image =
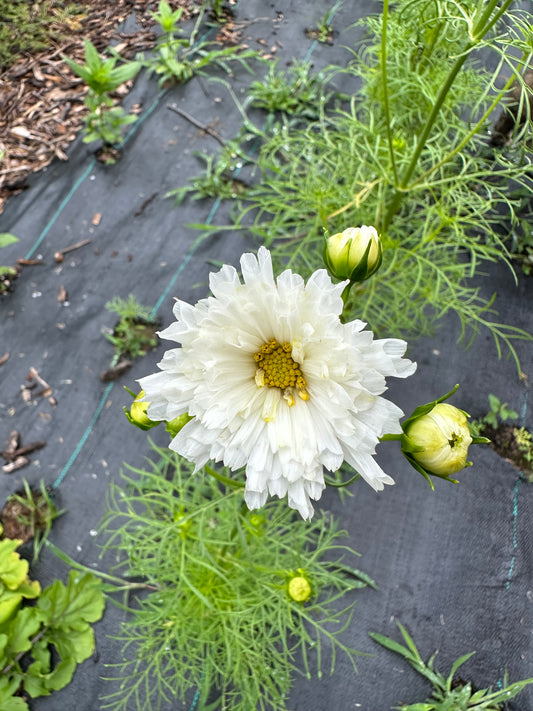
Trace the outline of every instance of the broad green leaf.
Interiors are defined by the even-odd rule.
[[[8,233],[0,233],[0,248],[4,247],[17,242],[19,241],[17,237],[15,235]]]
[[[42,667],[41,662],[38,661],[31,664],[28,668],[24,676],[24,686],[25,692],[29,694],[33,699],[41,696],[48,696],[50,693],[46,686],[46,673],[42,673]]]
[[[130,62],[115,68],[111,73],[109,80],[115,85],[114,88],[118,87],[121,84],[134,78],[141,68],[140,62]]]
[[[426,703],[417,703],[407,706],[402,706],[400,711],[433,711],[437,708],[434,704]]]
[[[0,702],[0,711],[29,711],[29,708],[26,702],[20,697],[12,697]]]
[[[47,673],[51,671],[51,667],[52,663],[51,659],[51,651],[48,640],[46,636],[41,638],[33,645],[31,653],[35,663],[38,663],[40,672],[43,672],[43,670]]]
[[[24,689],[33,698],[50,695],[52,691],[61,689],[70,682],[76,668],[76,662],[71,657],[60,661],[52,671],[48,665],[42,665],[40,661],[36,661],[30,665],[24,678]]]
[[[21,652],[28,651],[32,645],[32,639],[38,633],[41,628],[42,622],[42,616],[39,610],[34,607],[25,607],[18,612],[11,622],[9,629],[9,637],[7,653],[14,657]]]
[[[45,589],[41,595],[37,604],[47,615],[50,625],[65,628],[71,627],[75,628],[83,622],[94,622],[100,619],[103,613],[105,602],[98,579],[89,573],[83,574],[77,571],[70,570],[67,586],[62,585],[61,581],[57,580]]]
[[[59,654],[62,659],[71,658],[78,663],[85,661],[94,652],[95,646],[93,629],[86,623],[80,623],[85,626],[80,629],[56,627],[52,630],[48,639],[56,648]]]
[[[16,550],[21,544],[20,540],[6,538],[0,541],[0,580],[11,590],[16,590],[27,578],[29,566],[27,561],[21,559]]]
[[[1,626],[8,622],[19,606],[23,598],[21,594],[15,591],[11,591],[7,590],[2,593],[0,600],[0,626]]]
[[[0,676],[0,708],[2,708],[1,703],[6,699],[7,699],[15,693],[17,692],[20,686],[20,675],[15,674],[11,677],[5,676],[7,675]]]
[[[71,681],[76,668],[76,662],[72,659],[65,659],[58,663],[54,670],[46,676],[46,686],[48,690],[52,691],[62,689]]]

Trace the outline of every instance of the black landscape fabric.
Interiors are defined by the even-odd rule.
[[[165,91],[158,89],[156,79],[141,75],[124,104],[142,103],[143,110],[114,165],[105,166],[94,159],[94,146],[75,141],[67,162],[57,162],[31,179],[28,191],[10,199],[0,221],[0,231],[16,234],[21,242],[2,250],[2,263],[42,257],[42,265],[25,267],[13,293],[0,302],[0,356],[9,352],[9,359],[0,368],[0,440],[3,445],[12,430],[19,430],[25,443],[43,439],[47,446],[31,455],[31,465],[12,474],[0,474],[1,500],[20,488],[23,477],[36,486],[41,478],[55,489],[57,504],[67,512],[54,523],[50,540],[81,564],[101,568],[97,531],[105,510],[108,482],[118,481],[123,462],[139,467],[151,452],[147,436],[128,423],[121,408],[130,401],[122,386],[138,389],[134,380],[154,371],[167,345],[163,342],[116,381],[101,382],[100,373],[109,368],[113,348],[101,333],[114,327],[114,316],[103,307],[112,297],[133,294],[141,303],[155,308],[164,327],[172,321],[173,297],[194,303],[206,294],[213,260],[237,265],[241,252],[256,248],[239,233],[223,232],[204,240],[188,223],[229,224],[230,208],[216,200],[187,200],[177,208],[164,195],[203,169],[194,152],[214,153],[221,148],[216,140],[167,107],[173,103],[228,140],[236,135],[242,119],[225,84],[201,78]],[[437,668],[447,673],[454,659],[467,652],[477,651],[460,672],[479,688],[533,676],[533,489],[508,462],[487,447],[473,448],[474,467],[459,473],[460,485],[435,481],[435,491],[400,457],[393,442],[379,447],[378,459],[397,484],[378,494],[359,481],[351,487],[354,496],[342,502],[328,489],[319,506],[335,513],[348,533],[349,544],[362,554],[359,567],[374,578],[379,588],[359,590],[353,619],[343,638],[346,643],[368,654],[358,660],[358,675],[340,655],[334,675],[312,680],[296,676],[288,705],[291,711],[324,711],[328,709],[378,711],[425,699],[430,690],[426,682],[398,657],[376,645],[367,635],[370,630],[398,638],[396,619],[409,629],[425,659],[438,649]],[[390,381],[389,395],[406,413],[462,384],[452,402],[475,416],[485,415],[490,392],[519,412],[521,424],[533,426],[526,383],[511,360],[499,357],[489,332],[480,332],[470,349],[455,345],[461,331],[454,316],[439,321],[437,336],[410,343],[408,355],[419,364],[417,374],[405,381]],[[311,60],[315,68],[346,63],[362,29],[352,25],[358,18],[381,10],[381,3],[369,1],[337,3],[332,20],[336,33],[332,46],[310,40],[303,30],[318,23],[331,8],[330,2],[242,0],[234,9],[236,22],[245,22],[244,38],[248,47],[271,51],[283,66],[294,59]],[[96,625],[97,655],[79,667],[71,684],[58,693],[29,702],[34,711],[96,711],[113,684],[103,679],[114,674],[107,666],[121,660],[121,643],[113,639],[127,613],[108,603],[103,621]],[[503,263],[478,283],[486,293],[497,292],[498,320],[532,331],[533,280],[519,274],[517,285]],[[31,574],[44,585],[67,576],[67,566],[45,549]],[[24,401],[20,392],[32,367],[51,388],[55,405],[46,396]],[[267,70],[268,64],[252,75],[236,65],[232,77],[219,74],[242,100],[249,84]],[[525,376],[533,378],[532,343],[521,341],[516,346]],[[532,686],[507,707],[516,711],[533,711]],[[55,252],[85,239],[91,241],[55,263]],[[186,704],[164,703],[162,711],[189,711],[194,706],[192,693]],[[162,427],[151,433],[157,445],[169,444]],[[57,300],[61,287],[67,292],[64,304]]]

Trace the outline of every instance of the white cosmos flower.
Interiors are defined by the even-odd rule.
[[[343,306],[341,294],[347,282],[333,284],[325,269],[317,270],[307,282],[287,269],[274,281],[270,252],[262,246],[257,255],[248,253],[241,256],[242,284],[234,267],[225,264],[218,273],[210,274],[211,296],[193,306],[179,300],[174,307],[175,322],[159,335],[182,345],[166,352],[158,366],[162,370],[139,380],[149,405],[147,413],[151,420],[170,420],[187,412],[193,417],[172,440],[169,447],[201,467],[209,460],[221,461],[233,470],[246,467],[245,501],[250,509],[263,507],[269,494],[288,497],[289,506],[298,510],[305,520],[314,515],[310,499],[319,499],[325,487],[323,469],[336,471],[345,459],[376,491],[395,481],[383,472],[373,457],[379,437],[386,433],[400,434],[401,409],[380,395],[386,390],[385,376],[407,377],[415,371],[417,365],[402,357],[407,343],[397,339],[376,340],[359,319],[343,325],[339,319]]]

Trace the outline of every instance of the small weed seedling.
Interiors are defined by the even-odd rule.
[[[64,510],[59,510],[52,499],[48,490],[41,479],[39,490],[31,489],[28,483],[25,479],[23,485],[23,491],[10,496],[0,514],[5,536],[14,539],[18,539],[25,542],[33,539],[34,560],[36,560],[49,534],[54,520],[64,513]]]
[[[203,173],[193,178],[188,185],[168,192],[165,197],[174,197],[176,205],[181,203],[188,193],[192,194],[192,198],[196,200],[217,197],[224,199],[233,199],[244,194],[248,188],[244,182],[232,177],[233,173],[239,164],[242,154],[238,148],[239,154],[235,152],[233,142],[226,145],[219,156],[208,155],[198,152],[197,157],[206,163],[206,167]]]
[[[182,7],[173,12],[166,0],[160,0],[158,11],[152,14],[153,18],[158,22],[163,32],[158,42],[153,59],[143,60],[143,64],[148,70],[156,73],[159,77],[159,85],[186,82],[196,74],[202,74],[208,65],[214,65],[231,74],[229,63],[235,60],[251,71],[246,61],[250,58],[255,58],[259,56],[257,52],[248,49],[244,50],[239,46],[208,50],[209,42],[203,41],[196,44],[195,39],[196,33],[203,16],[201,12],[190,36],[186,37],[181,36],[182,30],[177,26],[183,12]]]
[[[516,444],[521,453],[523,460],[522,472],[529,483],[533,483],[533,437],[530,431],[523,427],[517,428],[513,428],[513,432]]]
[[[490,411],[482,418],[472,421],[471,426],[472,431],[479,434],[488,427],[496,430],[502,424],[509,420],[518,419],[518,413],[509,408],[507,403],[502,403],[493,393],[488,395]]]
[[[17,269],[13,267],[5,266],[0,265],[0,294],[7,293],[10,289],[13,281],[18,275]],[[0,233],[0,248],[5,247],[11,244],[18,242],[18,238],[10,233]]]
[[[470,428],[473,435],[483,435],[489,437],[492,447],[497,453],[515,466],[529,482],[533,482],[533,437],[530,431],[524,427],[520,427],[507,423],[518,418],[518,413],[508,407],[507,403],[502,403],[494,394],[489,394],[489,402],[490,410],[485,416],[472,422]]]
[[[85,131],[84,142],[103,141],[104,149],[114,147],[122,141],[122,127],[133,123],[137,117],[133,115],[127,115],[122,107],[116,105],[110,94],[123,83],[133,79],[141,68],[141,63],[137,61],[126,62],[116,67],[119,56],[115,55],[106,59],[101,58],[93,44],[86,38],[85,43],[85,53],[86,65],[81,65],[66,57],[63,58],[70,68],[85,81],[89,88],[84,102],[89,111],[85,119]]]
[[[288,115],[317,120],[321,109],[334,94],[326,92],[327,74],[323,72],[311,74],[311,63],[295,61],[286,72],[278,69],[277,61],[270,66],[269,72],[263,81],[252,83],[248,92],[252,98],[252,106],[262,108],[271,113],[279,111]]]
[[[112,364],[116,365],[121,359],[133,359],[143,355],[150,349],[157,345],[158,340],[155,332],[159,324],[151,315],[150,308],[142,306],[131,293],[127,299],[116,297],[105,304],[106,309],[118,315],[119,319],[112,334],[105,334],[107,339],[115,346],[115,353]]]
[[[321,43],[328,44],[332,44],[334,32],[330,22],[331,11],[328,11],[324,17],[317,23],[316,27],[305,30],[306,36]]]
[[[458,681],[454,679],[456,671],[472,656],[473,652],[463,655],[454,662],[447,678],[434,669],[435,652],[426,664],[422,659],[412,639],[404,627],[397,623],[407,647],[385,636],[375,633],[370,633],[372,639],[387,649],[400,655],[418,672],[428,680],[433,686],[432,696],[425,702],[398,706],[399,711],[501,711],[502,705],[517,696],[520,691],[533,682],[532,678],[509,684],[503,688],[493,692],[491,688],[476,690],[471,682]]]
[[[226,10],[224,0],[206,0],[206,3],[205,3],[210,10],[214,18],[218,23],[222,23],[226,20],[229,15],[230,11]]]

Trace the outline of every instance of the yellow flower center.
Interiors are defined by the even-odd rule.
[[[306,389],[307,384],[298,363],[293,360],[291,343],[286,342],[280,345],[276,339],[271,339],[262,345],[259,351],[254,354],[254,359],[258,366],[255,378],[256,384],[260,387],[266,385],[270,387],[276,387],[284,391],[284,396],[289,406],[295,405],[292,395],[293,388],[297,389],[299,396],[304,400],[309,400],[309,395]]]

